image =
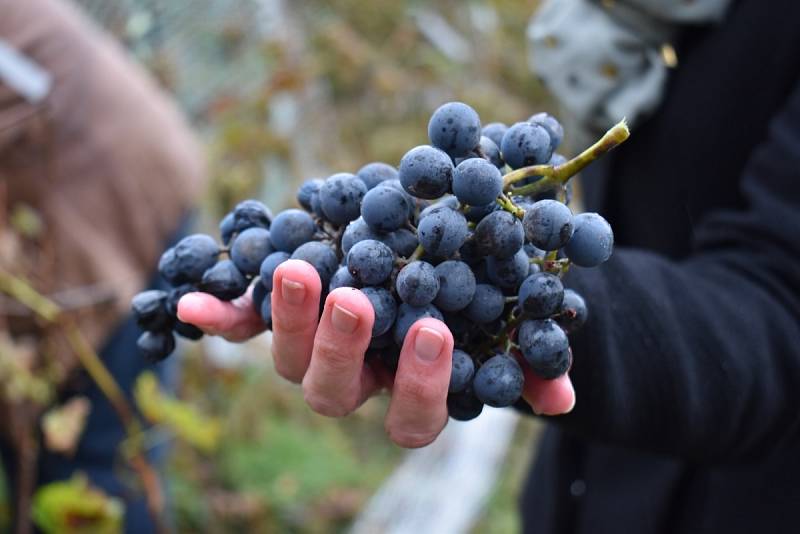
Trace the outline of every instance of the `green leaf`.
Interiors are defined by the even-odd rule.
[[[124,503],[118,499],[107,495],[99,489],[90,487],[86,476],[76,475],[70,480],[50,483],[39,488],[33,497],[32,510],[32,519],[39,528],[46,533],[93,534],[115,534],[123,532]]]

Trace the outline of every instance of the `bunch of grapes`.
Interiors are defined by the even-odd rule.
[[[403,156],[398,168],[378,162],[365,165],[356,174],[342,173],[303,182],[296,195],[301,209],[288,209],[273,216],[267,207],[254,199],[241,202],[220,222],[221,246],[210,235],[189,235],[163,254],[158,265],[161,275],[175,287],[170,291],[146,291],[133,298],[133,311],[144,331],[137,343],[150,360],[162,360],[175,349],[173,332],[190,339],[200,339],[202,331],[177,319],[176,308],[181,295],[198,290],[227,301],[243,296],[252,285],[252,305],[269,329],[272,324],[271,294],[275,269],[290,258],[306,261],[316,269],[322,281],[323,296],[338,287],[359,288],[373,305],[375,318],[367,359],[395,371],[404,338],[415,321],[428,316],[444,321],[453,333],[455,344],[448,400],[450,416],[463,421],[476,417],[486,404],[497,407],[513,405],[522,395],[524,377],[520,361],[542,379],[555,379],[568,371],[572,359],[568,336],[587,320],[587,306],[581,295],[564,287],[561,279],[572,264],[590,268],[605,262],[612,253],[613,235],[610,225],[596,213],[573,214],[568,206],[571,195],[569,178],[605,151],[626,140],[628,133],[623,121],[589,149],[570,161],[556,153],[564,134],[561,124],[544,112],[509,127],[497,122],[482,126],[478,114],[466,104],[453,102],[440,106],[431,117],[427,131],[431,144],[414,147]]]

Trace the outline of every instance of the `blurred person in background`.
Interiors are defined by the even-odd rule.
[[[530,30],[537,73],[587,133],[596,134],[626,115],[634,125],[631,141],[584,172],[585,207],[602,213],[615,228],[617,248],[610,260],[597,270],[571,269],[566,281],[587,299],[591,316],[585,328],[571,338],[575,362],[568,378],[526,384],[524,411],[552,416],[520,505],[528,533],[791,532],[800,524],[800,455],[800,351],[800,73],[800,4],[786,0],[768,3],[751,0],[628,0],[624,1],[552,0],[544,3]],[[319,320],[320,279],[310,265],[290,260],[276,269],[273,294],[273,353],[279,374],[301,384],[308,404],[319,413],[336,417],[349,413],[383,385],[362,366],[374,315],[362,293],[338,288],[328,296]],[[446,399],[453,341],[444,323],[424,318],[408,331],[385,423],[391,439],[404,447],[421,447],[433,441],[447,422]],[[257,333],[251,306],[223,304],[207,294],[188,294],[179,305],[180,318],[236,341]]]
[[[0,0],[0,175],[5,213],[21,205],[34,209],[43,222],[41,234],[23,243],[21,260],[25,277],[40,291],[62,304],[97,350],[124,391],[128,393],[136,377],[148,367],[136,349],[136,339],[140,332],[128,314],[132,295],[155,283],[154,267],[162,250],[180,233],[204,176],[204,156],[180,113],[142,69],[132,62],[115,42],[87,20],[69,2],[58,0]],[[86,472],[92,484],[127,500],[126,527],[129,532],[153,531],[143,498],[122,484],[116,474],[122,463],[117,448],[125,433],[114,410],[86,375],[69,382],[61,398],[82,394],[92,402],[88,423],[72,458],[42,448],[38,460],[38,484],[69,478],[76,471]],[[12,336],[39,335],[32,316],[12,317],[3,312],[3,320]],[[12,494],[19,480],[11,436],[3,435],[3,460]]]

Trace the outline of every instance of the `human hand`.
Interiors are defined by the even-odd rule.
[[[385,388],[392,393],[384,425],[391,440],[400,446],[412,448],[428,445],[438,436],[448,420],[446,401],[450,377],[453,339],[445,324],[435,319],[427,318],[416,321],[406,336],[395,377],[381,367],[365,362],[364,356],[370,342],[374,315],[370,302],[360,291],[349,288],[337,288],[327,296],[322,316],[318,315],[321,291],[320,277],[310,264],[298,260],[288,260],[276,269],[273,280],[272,305],[273,334],[272,349],[276,370],[281,376],[302,386],[306,402],[315,411],[325,416],[340,417],[352,412],[371,396]],[[220,335],[232,341],[244,340],[264,330],[264,324],[251,305],[249,295],[232,302],[223,302],[205,293],[189,293],[179,303],[178,316],[182,321],[194,324],[209,334]],[[575,393],[567,375],[554,380],[543,380],[532,374],[523,363],[525,375],[524,397],[537,413],[552,415],[568,412],[574,405]]]

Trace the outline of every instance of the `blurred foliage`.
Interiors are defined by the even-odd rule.
[[[124,503],[119,499],[110,497],[101,491],[91,487],[84,476],[76,475],[68,481],[50,483],[39,488],[34,495],[31,515],[37,527],[47,534],[116,534],[122,532],[124,508]]]
[[[144,372],[138,377],[134,386],[134,396],[137,406],[145,418],[152,424],[165,426],[178,437],[199,450],[208,453],[212,452],[218,447],[221,427],[218,419],[205,417],[192,406],[186,403],[172,398],[161,391],[155,374],[151,372]]]
[[[140,11],[131,15],[137,25],[119,15],[112,29],[137,51],[147,49],[143,58],[152,71],[184,101],[209,147],[211,182],[201,210],[201,226],[212,233],[221,215],[242,198],[260,197],[276,210],[293,203],[294,188],[305,178],[355,170],[367,162],[379,160],[396,165],[407,149],[427,142],[427,122],[432,111],[446,100],[463,100],[477,109],[484,121],[516,122],[549,107],[544,91],[529,70],[524,36],[526,24],[538,3],[534,0],[375,0],[262,0],[269,8],[262,16],[278,18],[259,32],[245,0],[219,0],[207,14],[199,8],[187,9],[182,56],[169,38],[179,32],[152,13],[148,22]],[[331,420],[311,413],[296,386],[281,380],[267,363],[269,347],[260,340],[241,346],[224,348],[216,342],[193,345],[183,361],[183,377],[176,397],[165,395],[151,374],[140,377],[134,394],[141,413],[156,426],[147,433],[148,445],[171,443],[166,469],[175,524],[180,532],[257,532],[324,533],[343,531],[400,458],[402,452],[390,443],[383,430],[386,399],[377,397],[344,420]],[[119,525],[122,505],[91,490],[83,479],[42,487],[34,502],[36,522],[46,532],[69,524],[98,532],[113,532]],[[521,429],[485,517],[474,532],[517,532],[516,496],[530,455],[531,426]],[[31,236],[42,230],[34,215],[23,207],[13,215],[17,230]],[[159,35],[145,47],[132,45],[131,28]],[[178,2],[165,0],[162,12],[179,13]],[[27,373],[24,387],[47,395]],[[0,357],[0,376],[10,367]],[[0,507],[0,526],[7,509]]]

